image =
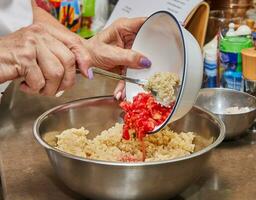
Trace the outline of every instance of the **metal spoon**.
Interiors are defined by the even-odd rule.
[[[99,68],[93,67],[92,68],[92,69],[94,73],[102,75],[116,80],[122,80],[132,83],[139,85],[143,87],[147,84],[148,81],[144,79],[136,79],[124,76],[125,75],[121,75],[107,71]]]
[[[146,84],[148,83],[148,80],[144,79],[136,79],[128,77],[114,73],[98,68],[94,67],[92,67],[92,69],[94,73],[102,75],[116,80],[122,80],[139,85],[140,86],[144,89]],[[158,94],[157,91],[151,89],[150,91],[156,100],[156,101],[165,106],[169,106],[171,102],[163,102],[158,98]],[[175,90],[175,94],[173,95],[177,96],[179,89],[179,87],[176,87]]]
[[[117,80],[123,80],[131,83],[136,84],[142,87],[143,89],[145,86],[148,82],[148,80],[144,79],[136,79],[114,73],[98,68],[94,67],[92,67],[93,72],[97,74],[101,75]],[[150,90],[150,91],[155,98],[157,97],[157,92],[153,90]]]

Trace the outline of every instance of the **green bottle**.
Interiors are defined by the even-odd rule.
[[[220,48],[220,62],[219,71],[220,85],[223,87],[232,89],[241,90],[242,88],[242,60],[241,53],[242,49],[250,48],[254,45],[252,39],[247,37],[234,36],[232,37],[226,37],[222,39],[221,38],[219,50]]]
[[[82,3],[82,16],[81,29],[79,35],[83,37],[84,38],[89,38],[93,36],[95,34],[91,27],[93,22],[93,18],[95,15],[95,0],[83,0]]]

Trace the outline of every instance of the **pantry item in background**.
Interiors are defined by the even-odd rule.
[[[242,55],[242,71],[244,79],[254,81],[256,81],[256,51],[254,46],[253,48],[243,49],[241,53]]]
[[[37,5],[38,6],[48,12],[55,17],[57,17],[57,13],[54,7],[50,2],[49,0],[35,0]]]
[[[105,25],[107,21],[109,13],[109,7],[108,0],[81,0],[82,2],[82,17],[80,35],[81,36],[85,38],[89,38],[91,37],[101,30]]]
[[[256,9],[254,8],[247,10],[246,14],[246,18],[251,19],[255,21],[256,19]]]
[[[228,27],[229,27],[229,28],[226,34],[227,37],[236,36],[235,29],[235,24],[234,23],[230,23]]]
[[[245,79],[244,82],[244,91],[247,93],[256,97],[256,81],[250,80]]]
[[[68,28],[73,32],[79,32],[81,24],[81,17],[80,4],[79,0],[61,0],[60,4],[59,13],[59,20],[61,24],[62,24]]]
[[[60,5],[62,0],[48,0],[54,8],[56,13],[56,17],[59,21],[59,19]]]
[[[250,27],[246,25],[240,25],[235,32],[235,35],[238,36],[251,36],[252,31]]]
[[[246,25],[250,28],[253,33],[254,31],[255,20],[250,18],[249,17],[246,21]]]
[[[241,51],[244,49],[252,47],[253,45],[251,38],[244,37],[240,37],[236,36],[237,37],[225,37],[221,39],[219,48],[220,50],[220,60],[219,73],[220,83],[222,87],[227,88],[239,90],[242,90],[242,64]]]
[[[244,18],[247,10],[253,7],[253,0],[219,0],[207,0],[208,3],[209,1],[212,10],[220,10],[235,9],[238,15]]]
[[[230,23],[234,23],[236,25],[241,24],[242,20],[242,17],[238,15],[238,13],[236,9],[227,9],[225,10],[214,10],[210,11],[210,13],[207,31],[206,37],[206,41],[205,42],[207,43],[213,39],[214,37],[220,33],[222,33],[223,36],[226,32]]]
[[[250,27],[246,25],[242,25],[238,26],[238,27],[235,31],[235,25],[234,23],[230,23],[229,26],[229,28],[225,36],[227,37],[240,36],[251,36],[252,31]]]
[[[244,87],[244,91],[248,93],[249,94],[256,96],[256,52],[255,47],[251,48],[242,50],[242,55],[243,69]]]
[[[204,63],[204,76],[203,87],[210,88],[217,87],[217,78],[218,54],[218,49],[217,51],[218,41],[217,36],[215,36],[215,38],[207,44],[205,46],[203,49]]]

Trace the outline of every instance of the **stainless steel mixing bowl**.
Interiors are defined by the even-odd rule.
[[[184,117],[172,124],[172,128],[177,131],[193,131],[197,133],[195,140],[196,148],[196,152],[188,156],[166,161],[152,162],[142,163],[144,162],[134,163],[108,162],[104,161],[86,159],[74,156],[58,150],[48,144],[44,140],[45,136],[51,136],[69,128],[74,127],[78,128],[83,126],[93,132],[89,137],[94,137],[99,133],[115,124],[116,122],[121,120],[121,111],[116,101],[111,97],[98,97],[96,98],[82,99],[56,107],[42,114],[35,122],[33,130],[35,136],[38,141],[45,149],[56,173],[61,180],[71,189],[91,199],[114,199],[118,200],[123,199],[168,199],[180,193],[188,186],[200,176],[212,149],[223,141],[225,129],[223,122],[213,115],[199,108],[195,107]]]
[[[217,116],[224,122],[226,129],[226,139],[233,139],[247,133],[246,130],[252,126],[256,117],[256,98],[246,93],[234,90],[222,88],[207,88],[205,89],[201,89],[197,100],[196,105],[203,108],[208,110],[213,113]],[[250,107],[252,111],[238,114],[223,114],[225,109],[231,107],[237,107]]]

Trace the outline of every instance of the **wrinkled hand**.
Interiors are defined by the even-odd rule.
[[[82,71],[84,75],[89,76],[88,69],[92,66],[100,67],[109,70],[121,65],[121,67],[125,65],[129,67],[136,68],[150,67],[151,63],[146,57],[139,53],[129,49],[133,42],[136,34],[138,30],[144,21],[144,18],[140,18],[128,19],[124,18],[116,21],[106,29],[100,32],[90,39],[89,40],[85,40],[63,27],[55,27],[51,25],[47,25],[43,22],[40,22],[41,26],[44,26],[51,35],[59,40],[63,43],[76,55],[76,59],[78,66]]]
[[[151,66],[151,62],[144,56],[138,52],[134,51],[130,49],[132,45],[137,32],[142,24],[146,18],[135,18],[133,19],[123,18],[116,21],[106,29],[100,32],[90,39],[89,40],[85,40],[75,34],[70,32],[64,27],[60,27],[59,25],[53,26],[50,24],[45,24],[44,20],[40,20],[41,18],[36,22],[38,22],[47,29],[48,33],[59,40],[75,54],[76,60],[78,66],[83,74],[91,79],[93,78],[93,73],[90,68],[92,66],[100,67],[108,70],[112,69],[116,67],[125,66],[133,68],[146,68]],[[117,99],[124,96],[124,85],[121,81],[114,93]],[[126,70],[122,67],[121,68],[123,73]],[[52,24],[56,23],[53,20]]]
[[[143,18],[135,18],[133,19],[123,18],[114,22],[114,23],[104,30],[95,35],[94,37],[88,40],[85,44],[89,53],[92,64],[108,69],[111,69],[119,65],[124,66],[128,66],[133,68],[137,68],[150,67],[150,61],[146,57],[139,53],[130,49],[132,45],[137,32],[140,27],[145,19]]]
[[[92,51],[92,57],[97,61],[98,65],[105,65],[108,70],[108,67],[115,67],[115,64],[117,63],[119,65],[137,68],[143,67],[147,68],[151,66],[151,63],[146,57],[139,53],[130,49],[134,41],[136,35],[139,29],[145,20],[145,18],[135,18],[133,19],[123,18],[116,21],[110,26],[105,30],[99,33],[89,41],[89,46],[96,46],[101,47]],[[118,99],[125,98],[124,81],[120,81],[116,88],[114,92],[114,96]],[[107,59],[103,59],[105,51],[109,51],[107,55]],[[125,68],[123,68],[121,73],[125,73]],[[112,63],[115,61],[116,63]]]
[[[52,95],[61,90],[71,87],[75,81],[75,57],[73,54],[64,44],[53,37],[39,25],[32,25],[0,39],[0,60],[1,58],[0,67],[0,83],[22,77],[24,80],[20,86],[21,90],[28,93],[39,93],[45,95]]]

